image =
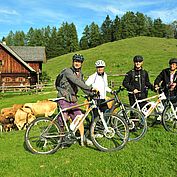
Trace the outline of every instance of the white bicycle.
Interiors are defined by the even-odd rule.
[[[132,92],[129,92],[129,94],[133,94],[135,99],[135,103],[131,106],[134,108],[136,108],[143,113],[147,121],[148,119],[148,117],[153,116],[155,117],[155,121],[154,122],[157,120],[161,121],[165,129],[166,130],[175,133],[177,133],[177,113],[175,104],[173,103],[172,102],[173,99],[177,99],[174,97],[167,97],[163,92],[154,96],[149,97],[144,99],[138,100],[136,96],[137,95]],[[146,102],[146,104],[141,108],[140,109],[140,105],[142,102]],[[156,101],[152,101],[153,99],[157,99]]]

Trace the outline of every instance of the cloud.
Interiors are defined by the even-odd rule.
[[[149,11],[147,14],[147,15],[152,17],[154,19],[160,18],[164,23],[170,23],[174,21],[175,20],[177,20],[176,11],[177,13],[177,8],[173,8],[175,9],[167,9],[157,10]]]
[[[0,8],[0,14],[3,15],[19,15],[19,13],[15,10],[8,8]]]

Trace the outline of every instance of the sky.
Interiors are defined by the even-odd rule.
[[[79,38],[81,37],[84,29],[86,25],[90,25],[93,21],[100,26],[103,22],[108,14],[113,21],[116,15],[120,17],[124,15],[127,11],[140,12],[154,19],[160,18],[165,23],[170,23],[177,19],[177,0],[0,0],[0,40],[3,36],[7,36],[10,31],[16,32],[17,31],[24,31],[26,34],[31,27],[41,29],[39,28],[50,26],[59,28],[63,22],[74,23],[76,26]]]

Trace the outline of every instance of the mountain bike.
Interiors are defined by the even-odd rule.
[[[157,90],[157,95],[152,96],[144,99],[138,100],[136,96],[137,95],[132,92],[128,92],[131,94],[134,94],[135,102],[132,106],[134,108],[136,107],[138,110],[142,112],[147,120],[148,120],[150,116],[154,116],[155,118],[156,119],[152,122],[156,122],[157,120],[161,121],[163,126],[164,126],[165,130],[170,131],[174,133],[177,133],[177,113],[176,109],[177,105],[174,104],[176,103],[172,103],[172,100],[174,100],[177,98],[175,97],[166,96],[162,89],[160,87],[158,91]],[[140,107],[140,103],[143,103],[141,102],[146,102],[146,103],[141,109]],[[157,98],[157,100],[156,101],[152,101],[150,100],[154,99]],[[160,92],[162,93],[159,93]]]
[[[119,93],[125,89],[120,86],[117,90],[116,90],[111,93],[115,96],[113,98],[109,99],[102,103],[103,104],[110,102],[112,102],[112,107],[105,112],[107,112],[118,115],[118,116],[123,118],[128,125],[129,129],[129,141],[137,141],[141,139],[145,134],[147,130],[147,123],[145,119],[143,114],[139,111],[137,109],[133,108],[126,104],[122,103],[121,99],[119,97]]]
[[[95,100],[95,96],[91,97],[92,96],[86,96],[88,102],[80,104],[63,109],[58,105],[59,109],[58,113],[54,117],[50,118],[48,117],[44,117],[38,118],[31,122],[27,128],[25,134],[25,141],[27,149],[31,152],[35,154],[51,154],[56,152],[60,148],[64,145],[70,145],[79,139],[75,134],[79,127],[84,121],[90,112],[94,117],[90,127],[90,136],[93,143],[98,149],[105,152],[110,151],[119,150],[123,148],[128,140],[129,134],[129,130],[126,122],[120,117],[116,115],[110,114],[112,113],[107,113],[103,115],[98,106],[97,105],[97,101]],[[69,123],[70,122],[65,120],[63,112],[67,111],[81,107],[89,104],[89,109],[85,112],[83,116],[79,122],[72,131],[70,128]],[[57,120],[60,115],[64,124],[64,129],[63,131]],[[56,102],[64,98],[58,98],[50,100]],[[97,110],[97,113],[95,117],[95,110]]]

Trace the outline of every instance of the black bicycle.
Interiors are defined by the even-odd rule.
[[[114,98],[109,99],[102,103],[103,104],[110,102],[112,102],[112,105],[110,109],[106,110],[106,112],[108,112],[112,114],[115,114],[124,119],[128,125],[129,129],[129,141],[134,140],[132,141],[137,141],[141,139],[145,134],[147,131],[147,124],[146,120],[144,116],[141,112],[134,108],[133,108],[126,104],[123,104],[118,95],[119,95],[120,92],[124,90],[125,89],[120,86],[117,90],[113,91],[112,93],[114,96]]]

